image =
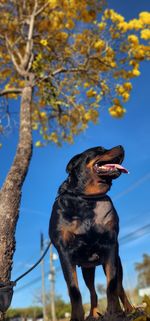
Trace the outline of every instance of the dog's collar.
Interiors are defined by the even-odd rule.
[[[74,192],[70,192],[66,191],[64,192],[63,192],[59,195],[66,194],[67,194],[71,196],[77,197],[81,197],[82,199],[91,200],[99,200],[103,199],[107,197],[108,199],[108,195],[104,194],[95,194],[87,195],[80,193]]]
[[[83,199],[92,200],[99,200],[107,197],[107,195],[105,194],[93,194],[89,195],[81,194],[75,194],[78,196],[82,197]]]

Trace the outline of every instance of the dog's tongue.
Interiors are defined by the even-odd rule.
[[[105,167],[108,167],[114,169],[112,168],[117,168],[118,169],[123,173],[129,173],[128,170],[121,165],[119,164],[105,164]]]

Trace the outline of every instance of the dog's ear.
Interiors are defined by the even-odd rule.
[[[66,172],[70,174],[72,170],[74,170],[79,164],[81,160],[81,154],[78,154],[72,158],[67,165],[66,170]]]

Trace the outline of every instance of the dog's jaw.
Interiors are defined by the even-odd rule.
[[[89,180],[86,185],[83,192],[84,192],[85,195],[98,195],[96,194],[102,195],[107,193],[110,189],[112,184],[112,180],[111,179],[107,180],[104,178],[96,178],[95,180],[93,179],[94,180]]]

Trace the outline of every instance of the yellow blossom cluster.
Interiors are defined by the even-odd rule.
[[[74,135],[85,129],[90,121],[96,122],[98,118],[98,109],[102,103],[102,98],[110,104],[109,112],[112,117],[122,118],[126,111],[122,104],[127,102],[130,97],[132,86],[131,82],[132,78],[140,75],[140,65],[141,61],[150,59],[150,48],[149,44],[150,34],[150,13],[146,12],[141,12],[137,18],[126,22],[124,17],[112,9],[100,10],[104,8],[101,1],[93,0],[47,0],[46,5],[44,0],[40,0],[41,11],[39,10],[35,21],[32,40],[31,53],[30,65],[25,69],[32,72],[34,80],[34,89],[32,105],[32,130],[38,130],[44,140],[59,144],[62,139],[71,143]],[[8,18],[6,13],[5,24],[5,31],[1,25],[0,31],[2,35],[0,51],[0,73],[3,83],[1,83],[1,89],[9,91],[12,85],[16,88],[24,88],[26,81],[26,77],[20,76],[16,68],[13,69],[12,56],[20,71],[20,61],[21,57],[27,57],[25,53],[28,47],[26,31],[22,18],[18,21],[16,18],[16,10]],[[3,38],[6,29],[8,29],[8,35],[10,46],[10,51],[13,50],[11,56]],[[43,142],[39,140],[36,143],[37,148],[43,146]],[[19,30],[22,30],[23,34],[18,37]],[[15,98],[8,93],[8,97]],[[0,18],[3,19],[2,15],[0,10]],[[8,1],[3,0],[7,6]]]
[[[148,40],[150,39],[150,29],[143,29],[141,32],[141,39]]]
[[[41,141],[37,141],[35,144],[36,147],[42,147],[43,145]]]
[[[58,143],[58,136],[56,132],[52,132],[49,136],[48,139],[55,143]]]
[[[117,84],[116,87],[116,93],[122,97],[124,102],[127,102],[129,100],[130,96],[130,92],[132,88],[132,84],[130,82],[126,82],[121,85]]]
[[[47,39],[41,39],[40,42],[43,46],[47,46],[48,42]]]
[[[145,26],[146,23],[146,25],[150,25],[150,12],[142,12],[139,14],[139,18]]]
[[[84,118],[86,121],[93,121],[95,124],[97,121],[98,115],[98,111],[96,110],[90,109],[85,113]]]
[[[84,84],[84,88],[86,88],[90,87],[90,83],[89,82],[85,82]]]
[[[112,9],[107,9],[104,11],[104,15],[103,18],[106,19],[110,19],[114,22],[120,23],[118,22],[124,22],[124,17],[116,12]]]
[[[139,43],[139,40],[137,36],[135,35],[130,35],[128,36],[128,40],[131,44],[136,45],[140,44]]]
[[[121,105],[119,100],[118,99],[114,99],[114,104],[113,106],[109,108],[109,112],[112,117],[117,118],[122,118],[126,112],[126,109],[121,106],[123,105]]]
[[[147,29],[144,27],[148,26],[147,30],[149,30],[150,20],[150,13],[148,12],[141,12],[138,19],[133,19],[128,22],[125,21],[124,17],[116,12],[112,9],[106,9],[104,12],[103,19],[103,23],[107,20],[109,19],[114,23],[117,25],[119,30],[124,33],[125,32],[135,30],[133,31],[138,31],[142,29]],[[148,38],[142,38],[145,39],[150,39]],[[147,31],[146,31],[147,33],[149,32]]]
[[[105,42],[102,40],[100,39],[95,42],[94,47],[96,50],[100,50],[100,51],[104,49],[105,47]]]
[[[87,97],[90,98],[95,97],[97,93],[97,91],[92,88],[90,88],[86,93]]]

